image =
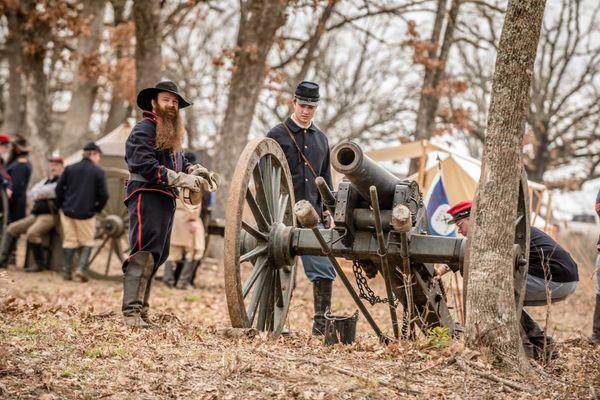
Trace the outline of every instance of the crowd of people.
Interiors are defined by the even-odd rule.
[[[28,158],[30,150],[25,139],[0,133],[0,182],[8,200],[7,210],[8,222],[0,243],[0,269],[16,262],[16,244],[22,236],[26,243],[26,252],[32,256],[25,264],[24,272],[41,272],[51,268],[51,239],[59,238],[63,252],[62,275],[64,280],[87,282],[90,255],[94,246],[98,229],[97,215],[103,210],[109,198],[105,171],[99,165],[102,155],[102,149],[92,141],[83,147],[81,160],[65,167],[65,159],[60,156],[53,156],[47,159],[47,175],[28,190],[32,174],[32,165]],[[204,252],[205,220],[201,220],[201,209],[191,211],[180,204],[173,223],[176,234],[170,244],[171,254],[166,265],[163,281],[166,286],[187,289],[193,286],[195,275]],[[209,200],[203,196],[203,206],[210,206]],[[186,152],[187,158],[193,160],[194,153]]]

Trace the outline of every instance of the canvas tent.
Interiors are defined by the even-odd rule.
[[[100,164],[101,167],[105,168],[118,168],[126,170],[128,169],[124,159],[125,151],[125,143],[129,134],[131,133],[134,121],[132,120],[128,120],[109,133],[94,142],[101,148],[103,153]],[[80,150],[65,158],[65,165],[74,163],[80,160],[83,152]]]
[[[482,164],[479,160],[459,154],[448,149],[425,140],[421,140],[393,147],[387,147],[382,149],[370,151],[365,153],[371,158],[378,162],[389,161],[400,162],[415,158],[419,160],[419,172],[407,178],[417,181],[423,193],[427,192],[437,173],[441,170],[443,183],[447,193],[450,204],[454,204],[460,201],[474,198]],[[551,194],[547,191],[545,186],[536,182],[528,181],[530,204],[530,209],[532,213],[532,223],[547,230],[551,216]],[[544,219],[539,215],[544,210]]]

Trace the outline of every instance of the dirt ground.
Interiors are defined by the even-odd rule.
[[[423,339],[386,346],[378,343],[363,318],[359,319],[357,341],[354,345],[326,347],[309,335],[312,302],[310,285],[300,270],[288,322],[291,333],[273,342],[263,334],[230,329],[224,291],[222,265],[214,261],[203,265],[197,280],[198,288],[187,291],[166,288],[159,282],[154,282],[151,308],[156,327],[143,331],[129,331],[122,326],[120,317],[121,285],[116,282],[93,281],[83,284],[62,281],[59,275],[49,272],[28,274],[15,267],[0,271],[0,397],[8,399],[176,399],[293,398],[316,399],[359,398],[438,398],[442,399],[593,398],[600,393],[600,351],[587,343],[585,337],[589,334],[592,292],[591,268],[585,268],[580,290],[566,302],[554,305],[550,311],[549,331],[560,340],[561,357],[542,368],[536,364],[536,377],[528,379],[492,369],[481,356],[463,351],[459,342],[439,343]],[[339,282],[335,286],[333,308],[336,313],[353,313],[355,307]],[[389,332],[385,306],[373,307],[376,317]],[[380,280],[376,280],[375,292],[385,293]],[[515,383],[499,383],[493,378],[503,378]],[[547,311],[542,307],[535,315],[544,316]],[[461,360],[470,358],[469,365],[465,366]],[[458,353],[460,365],[453,361]]]

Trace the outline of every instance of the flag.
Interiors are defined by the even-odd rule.
[[[447,212],[450,207],[446,191],[444,187],[441,173],[441,169],[436,175],[425,198],[429,228],[431,234],[437,236],[456,237],[455,225],[447,223],[451,217]]]

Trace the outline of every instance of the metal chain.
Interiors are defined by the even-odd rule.
[[[352,268],[355,276],[357,285],[359,292],[359,297],[364,299],[372,305],[380,303],[387,303],[388,299],[377,296],[368,284],[368,280],[363,274],[363,270],[361,265],[358,260],[354,260]],[[394,304],[397,305],[398,301],[396,298]]]

